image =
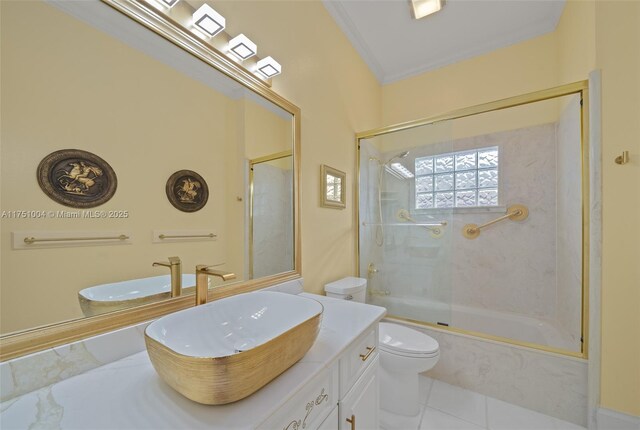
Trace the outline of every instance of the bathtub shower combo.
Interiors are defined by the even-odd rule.
[[[481,105],[432,118],[358,134],[359,192],[359,229],[358,252],[360,277],[368,279],[367,302],[386,307],[391,320],[416,327],[437,339],[441,347],[440,361],[431,372],[431,376],[585,426],[587,418],[587,311],[588,212],[587,105],[587,82],[578,83]]]

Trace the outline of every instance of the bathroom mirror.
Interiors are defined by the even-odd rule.
[[[342,209],[346,208],[346,173],[325,165],[321,165],[321,206],[329,208]]]
[[[196,40],[142,1],[92,1],[78,2],[54,1],[2,2],[1,226],[1,326],[3,358],[38,348],[38,335],[46,334],[50,346],[64,337],[67,341],[191,305],[196,264],[218,265],[216,270],[237,275],[234,280],[210,279],[210,298],[243,292],[299,277],[300,255],[298,221],[299,109],[270,90],[267,84],[224,58],[224,54]],[[85,151],[101,158],[112,168],[118,183],[112,197],[99,206],[88,208],[66,206],[48,197],[35,179],[39,163],[52,152],[69,149]],[[259,272],[251,268],[252,228],[251,161],[287,152],[288,159],[275,167],[281,176],[265,175],[261,182],[282,205],[282,216],[260,218],[260,229],[282,232],[276,236],[261,236],[259,247],[282,249],[287,258],[277,262],[262,261]],[[51,170],[54,183],[63,169],[68,182],[84,175],[94,179],[100,176],[83,161],[67,161]],[[182,271],[180,296],[171,297],[170,268],[161,266],[174,256],[180,257]],[[206,189],[209,197],[192,211],[188,203]],[[171,203],[169,193],[172,189],[187,209]],[[153,32],[126,15],[134,15],[155,27]],[[261,204],[267,208],[273,203],[266,194]],[[67,187],[69,193],[83,191],[79,185]],[[27,349],[12,346],[13,342],[31,344]]]

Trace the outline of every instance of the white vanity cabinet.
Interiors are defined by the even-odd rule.
[[[289,399],[285,404],[268,419],[259,426],[258,430],[377,430],[379,411],[379,387],[378,368],[379,364],[378,345],[378,324],[375,323],[353,342],[342,354]]]
[[[377,430],[379,421],[379,388],[378,365],[379,357],[376,356],[359,379],[352,389],[345,398],[340,401],[339,409],[340,421],[339,430]]]
[[[379,421],[379,375],[378,332],[378,324],[375,324],[366,334],[358,339],[354,343],[340,359],[340,379],[339,430],[377,430]]]

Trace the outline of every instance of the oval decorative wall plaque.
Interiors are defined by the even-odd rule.
[[[76,208],[90,208],[102,205],[112,198],[117,188],[117,178],[115,172],[107,162],[95,154],[86,151],[74,149],[64,149],[48,154],[39,164],[37,170],[38,183],[45,194],[53,200],[64,205]]]
[[[166,184],[166,193],[169,200],[174,207],[184,212],[194,212],[203,208],[207,202],[209,193],[206,181],[196,172],[189,170],[180,170],[171,175]]]

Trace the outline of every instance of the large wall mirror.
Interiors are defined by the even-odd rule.
[[[216,270],[236,274],[233,280],[211,277],[210,298],[242,292],[300,276],[297,184],[299,160],[299,110],[239,67],[215,60],[216,51],[208,60],[187,52],[189,41],[168,41],[157,27],[153,32],[115,8],[114,1],[64,2],[58,1],[1,2],[1,191],[0,328],[4,358],[35,349],[6,348],[15,338],[37,343],[39,334],[48,333],[47,341],[68,340],[117,326],[113,318],[129,321],[192,305],[196,264],[217,265]],[[75,149],[99,156],[98,162],[76,157],[77,151],[48,164],[44,177],[70,201],[61,205],[39,183],[37,168],[52,152]],[[72,204],[99,187],[116,187],[112,197],[97,207],[76,207]],[[180,257],[182,286],[172,294],[169,257]],[[189,200],[201,198],[206,190],[208,196],[196,211]],[[284,257],[274,261],[263,257],[277,248]],[[142,3],[124,0],[117,3],[144,8]],[[270,216],[270,208],[278,206],[279,216]],[[179,171],[189,171],[197,176],[180,176]],[[107,183],[109,167],[115,175]],[[264,190],[252,196],[251,189]]]

